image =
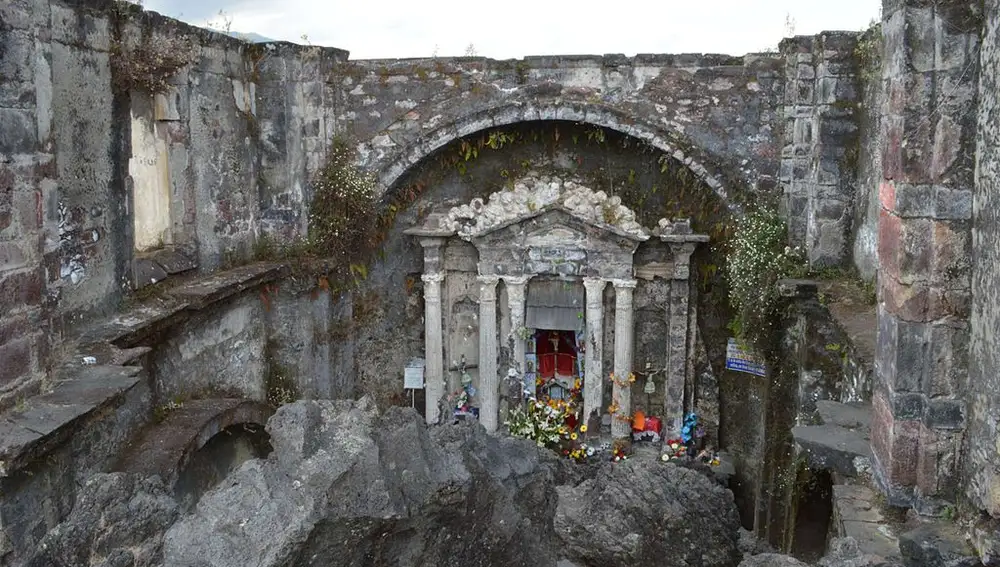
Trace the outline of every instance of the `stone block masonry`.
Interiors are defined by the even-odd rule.
[[[40,46],[34,39],[39,33],[48,33],[49,10],[47,5],[34,7],[14,3],[0,8],[0,44],[4,45],[0,58],[0,150],[0,297],[0,382],[0,411],[37,392],[44,373],[49,346],[48,323],[44,307],[46,300],[46,272],[42,266],[43,242],[55,236],[46,214],[53,214],[45,206],[45,200],[52,200],[57,168],[50,141],[53,110],[46,105],[52,100],[51,69],[52,54],[48,45]]]
[[[784,126],[784,145],[781,151],[780,181],[783,187],[785,211],[790,222],[791,242],[803,246],[811,266],[839,265],[847,258],[856,176],[850,156],[858,154],[858,68],[854,53],[858,39],[855,33],[824,33],[814,37],[798,37],[783,41],[780,47],[785,57]]]
[[[876,476],[891,503],[933,512],[958,494],[960,444],[971,393],[967,390],[971,256],[971,227],[976,116],[973,111],[978,79],[980,16],[973,4],[955,2],[940,7],[907,1],[885,3],[883,21],[885,48],[884,80],[888,94],[885,137],[882,148],[883,181],[879,188],[880,207],[878,237],[879,281],[879,323],[875,369],[873,441]]]

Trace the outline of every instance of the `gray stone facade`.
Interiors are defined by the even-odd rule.
[[[522,384],[516,398],[538,396],[533,370],[525,366],[527,333],[539,330],[583,332],[583,340],[575,357],[584,357],[583,372],[571,371],[567,377],[583,381],[583,415],[604,415],[609,404],[621,409],[610,426],[614,437],[629,437],[630,423],[619,418],[632,414],[631,387],[620,384],[632,374],[635,353],[634,298],[639,273],[651,280],[666,280],[670,291],[657,316],[666,323],[667,335],[657,341],[668,362],[663,371],[663,407],[644,410],[664,417],[665,435],[678,436],[685,411],[695,410],[685,403],[685,389],[694,353],[689,346],[689,328],[692,314],[689,308],[690,257],[698,243],[708,242],[707,235],[692,234],[689,222],[661,219],[654,231],[647,230],[637,220],[635,212],[622,205],[620,197],[610,197],[575,181],[531,173],[514,181],[512,188],[449,210],[429,214],[423,224],[405,231],[419,240],[424,250],[426,385],[425,416],[429,424],[451,419],[437,412],[446,394],[462,389],[461,372],[468,363],[481,423],[490,431],[496,431],[504,376]],[[561,285],[547,306],[537,306],[533,318],[525,299],[533,289],[553,283]],[[646,256],[650,263],[636,265],[633,258],[637,248],[652,238],[668,244],[669,256]],[[463,303],[480,305],[474,327],[441,317]],[[613,348],[605,352],[604,325],[607,312],[613,312]],[[610,399],[605,399],[605,365],[610,361],[616,378]],[[499,366],[499,345],[509,343],[512,351],[508,368]],[[460,256],[440,254],[452,239],[465,253]],[[497,287],[502,280],[505,294],[498,307]],[[606,302],[604,288],[614,289],[614,301]],[[584,301],[579,301],[579,287],[585,288]],[[505,324],[498,326],[498,308]],[[448,293],[441,297],[441,281]],[[479,282],[478,295],[472,282]],[[471,242],[472,249],[460,242]]]
[[[528,275],[562,276],[570,289],[557,307],[577,301],[588,334],[585,405],[596,409],[618,394],[604,377],[631,370],[640,375],[630,405],[671,417],[695,408],[707,418],[713,439],[732,447],[738,462],[760,462],[778,447],[765,439],[775,388],[723,370],[727,315],[715,250],[685,235],[655,234],[658,218],[691,217],[695,232],[716,234],[749,204],[781,201],[792,235],[814,267],[852,266],[879,285],[874,371],[856,364],[841,388],[807,373],[786,374],[779,389],[798,400],[804,416],[822,395],[872,403],[871,441],[874,478],[891,503],[934,514],[958,499],[999,518],[995,336],[998,331],[995,191],[998,48],[997,1],[937,3],[885,0],[881,28],[864,33],[828,33],[785,40],[776,54],[551,56],[508,61],[468,58],[355,61],[344,50],[280,43],[252,45],[104,0],[13,0],[0,4],[0,316],[0,407],[10,442],[0,450],[0,488],[14,496],[0,507],[0,555],[12,561],[69,511],[77,482],[108,464],[160,404],[195,394],[265,400],[279,374],[298,396],[326,398],[373,392],[383,402],[403,404],[402,369],[411,358],[426,357],[425,420],[440,420],[440,400],[456,388],[463,357],[481,390],[489,390],[487,426],[497,427],[505,369],[524,364],[520,326],[529,324],[537,298]],[[282,266],[247,268],[264,236],[286,241],[307,233],[310,180],[337,137],[356,145],[359,165],[373,174],[387,203],[413,192],[385,235],[381,256],[355,290],[331,292],[319,281],[296,279]],[[617,225],[571,205],[539,215],[494,216],[488,198],[536,167],[606,193]],[[178,37],[192,42],[193,55],[158,95],[117,89],[116,50],[122,45],[171,45]],[[757,468],[736,471],[747,494],[741,514],[753,524],[769,471]],[[522,230],[572,224],[548,251],[517,248]],[[74,401],[80,375],[101,386]],[[446,224],[427,225],[429,212],[447,213],[459,208]],[[39,429],[35,408],[62,417]],[[19,520],[40,501],[49,515]],[[465,145],[484,155],[450,161]],[[639,394],[647,379],[655,382],[654,395]],[[100,362],[80,370],[84,353]],[[178,286],[161,298],[162,280]],[[110,350],[77,352],[83,343]],[[507,145],[512,131],[528,142]]]

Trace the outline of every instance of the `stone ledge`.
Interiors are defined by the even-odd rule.
[[[169,248],[165,248],[141,255],[134,261],[133,275],[137,289],[160,283],[172,276],[193,270],[198,267],[196,261],[177,251]]]
[[[158,302],[142,305],[97,324],[74,339],[76,346],[69,349],[73,354],[53,373],[48,391],[27,399],[24,405],[0,415],[0,478],[10,476],[69,440],[85,420],[117,405],[125,394],[141,381],[141,358],[150,351],[142,342],[184,320],[191,311],[198,311],[250,288],[276,280],[287,271],[285,264],[257,263],[210,275],[202,279],[192,281],[168,291],[169,297]]]
[[[171,290],[170,295],[187,302],[187,309],[201,309],[212,303],[228,298],[249,288],[258,286],[276,280],[287,272],[288,268],[286,264],[264,263],[256,263],[213,274],[205,278],[188,283]]]
[[[75,367],[70,364],[61,369],[52,391],[29,399],[23,408],[18,408],[0,418],[0,477],[8,477],[72,436],[80,422],[96,412],[114,406],[128,391],[139,383],[141,367],[100,366],[92,365]]]
[[[798,446],[806,453],[811,468],[824,469],[848,477],[855,477],[871,466],[872,454],[870,440],[871,410],[870,406],[859,404],[846,404],[825,400],[817,401],[817,409],[822,425],[796,426],[792,428],[792,434]]]
[[[899,536],[899,549],[907,566],[980,567],[982,564],[978,555],[955,524],[949,521],[936,520],[921,523]]]
[[[177,323],[191,311],[198,311],[248,289],[275,281],[287,273],[288,265],[273,263],[255,263],[199,278],[170,289],[165,292],[166,297],[159,301],[144,304],[92,326],[81,334],[80,341],[87,349],[100,348],[101,344],[109,343],[124,348],[136,346],[151,336]]]

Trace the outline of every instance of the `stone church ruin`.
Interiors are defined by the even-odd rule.
[[[998,2],[885,0],[881,20],[865,31],[787,37],[774,51],[736,56],[708,54],[570,55],[497,60],[478,57],[356,60],[342,49],[277,42],[252,43],[178,22],[119,0],[10,0],[0,3],[0,565],[190,565],[203,551],[211,565],[405,565],[632,565],[670,557],[678,565],[839,564],[940,565],[1000,563],[1000,465],[997,360],[1000,219],[994,204],[1000,168]]]

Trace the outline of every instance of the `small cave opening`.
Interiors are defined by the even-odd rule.
[[[792,529],[792,540],[789,553],[802,561],[811,563],[819,560],[826,551],[828,536],[833,515],[833,480],[830,471],[824,469],[818,470],[803,466],[798,473],[795,507],[794,525]]]
[[[262,424],[249,423],[233,424],[220,431],[192,455],[179,474],[174,489],[174,494],[180,505],[182,512],[188,512],[194,508],[200,498],[243,464],[251,459],[266,458],[273,450],[269,435]]]

